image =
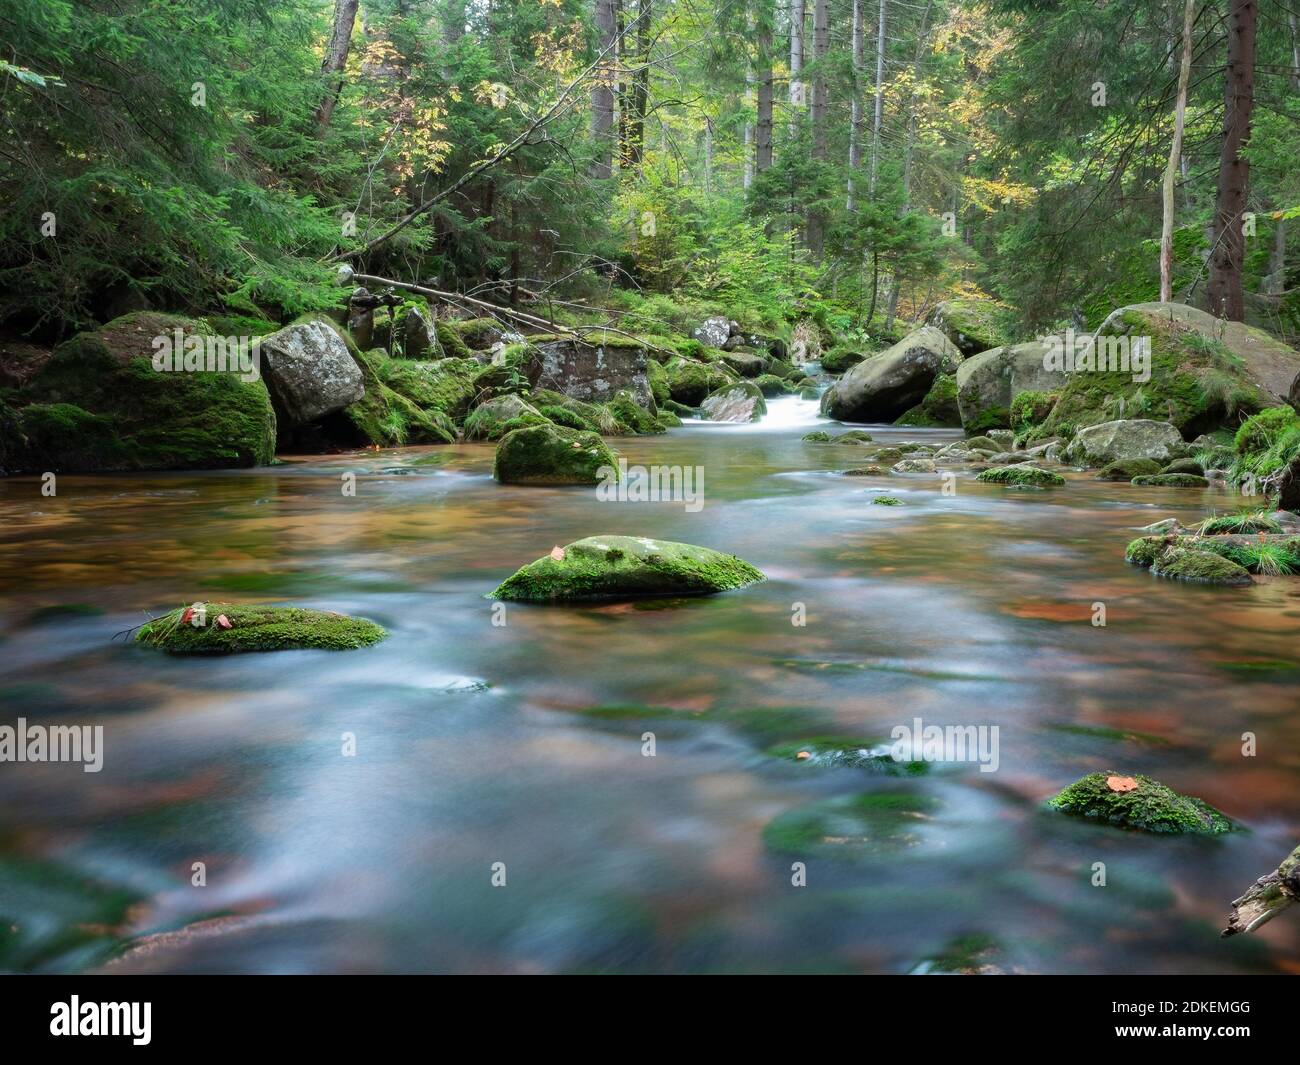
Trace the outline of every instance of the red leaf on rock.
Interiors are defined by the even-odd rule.
[[[218,626],[223,629],[230,629],[233,627],[226,615],[222,614],[217,617],[216,621]]]
[[[180,621],[182,625],[190,623],[194,615],[194,611],[192,607],[187,607],[183,612]]]
[[[1109,789],[1115,792],[1120,793],[1128,792],[1137,789],[1139,785],[1138,781],[1131,777],[1108,776],[1106,781]]]

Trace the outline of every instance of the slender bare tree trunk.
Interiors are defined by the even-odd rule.
[[[636,54],[637,67],[633,75],[626,152],[627,166],[631,169],[639,169],[643,154],[645,118],[648,110],[648,95],[652,8],[652,0],[639,0],[637,13]]]
[[[758,174],[772,166],[773,100],[772,34],[770,21],[763,19],[757,32],[756,44],[758,55],[757,90],[757,119],[755,149],[755,169]]]
[[[318,135],[323,135],[328,127],[343,84],[343,73],[346,67],[352,34],[358,7],[358,0],[335,0],[332,33],[322,61],[321,69],[329,87],[316,112],[316,123]]]
[[[861,79],[864,58],[863,35],[862,0],[853,0],[851,30],[851,58],[853,83],[849,135],[846,211],[855,211],[854,190],[855,173],[861,164],[861,136],[862,114]]]
[[[605,57],[596,79],[591,96],[591,136],[596,145],[597,155],[593,165],[592,176],[597,179],[605,179],[612,176],[614,109],[614,87],[617,76],[617,58],[614,54],[617,30],[616,0],[595,0],[595,22],[598,32],[598,47]]]
[[[869,188],[870,194],[874,198],[877,180],[883,112],[883,93],[887,0],[880,0],[877,39],[877,46],[872,151],[871,155]]]
[[[805,21],[805,0],[790,0],[790,62],[789,101],[790,107],[789,130],[792,137],[797,127],[796,118],[798,109],[804,105],[804,86],[800,78],[803,68]]]
[[[829,0],[815,0],[813,27],[813,62],[815,66],[810,114],[812,133],[811,157],[816,160],[826,160],[828,149],[827,120],[828,87],[824,62],[829,48]],[[825,233],[825,212],[820,208],[812,208],[808,211],[806,225],[806,243],[814,259],[820,259],[823,250]]]
[[[1175,122],[1172,142],[1162,185],[1162,229],[1160,259],[1160,300],[1167,303],[1172,300],[1173,242],[1175,199],[1175,181],[1182,152],[1187,92],[1191,63],[1195,0],[1185,0],[1182,36],[1182,49],[1175,107]]]
[[[1244,296],[1242,282],[1244,255],[1243,215],[1246,209],[1249,180],[1249,163],[1240,153],[1250,134],[1253,94],[1257,0],[1230,0],[1224,121],[1214,219],[1216,236],[1211,255],[1208,289],[1210,312],[1229,320],[1240,321],[1244,318]]]

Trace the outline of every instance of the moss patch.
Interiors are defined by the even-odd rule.
[[[1050,808],[1070,815],[1143,832],[1163,834],[1199,834],[1216,835],[1230,831],[1236,826],[1224,815],[1198,798],[1180,795],[1165,785],[1146,776],[1127,778],[1112,771],[1091,774],[1068,786],[1046,802]],[[1115,791],[1106,782],[1112,778],[1136,780],[1138,786],[1133,790]]]
[[[490,598],[530,601],[547,601],[708,594],[733,589],[765,579],[762,573],[739,558],[702,547],[668,541],[622,536],[595,536],[580,540],[561,548],[562,558],[551,554],[522,567],[493,591]]]
[[[616,457],[598,434],[551,424],[517,428],[503,436],[496,450],[493,474],[498,482],[505,484],[598,484],[602,479],[599,471],[603,468],[616,471]]]
[[[1143,458],[1133,458],[1114,461],[1105,466],[1096,476],[1097,480],[1116,482],[1131,482],[1136,478],[1142,476],[1152,476],[1160,473],[1160,465],[1155,460]]]
[[[378,642],[387,636],[386,630],[372,622],[332,612],[292,607],[260,606],[205,603],[204,624],[201,628],[181,620],[188,608],[179,608],[149,622],[138,630],[135,639],[142,644],[176,654],[222,654],[299,649],[343,650],[364,647]],[[231,626],[224,628],[218,620],[223,615]]]
[[[1064,485],[1067,481],[1059,474],[1033,466],[1003,466],[985,470],[976,476],[976,480],[980,482],[1023,487],[1043,487]]]
[[[1222,585],[1244,585],[1252,583],[1249,572],[1243,567],[1216,552],[1178,547],[1171,547],[1160,554],[1151,565],[1151,572],[1156,576],[1198,583]]]
[[[874,792],[840,797],[799,807],[781,815],[767,825],[763,831],[764,842],[771,850],[796,856],[854,861],[873,861],[911,851],[923,842],[920,830],[926,820],[941,806],[937,800],[923,795]]]

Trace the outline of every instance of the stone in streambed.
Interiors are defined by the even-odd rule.
[[[1163,474],[1148,475],[1133,477],[1131,484],[1138,486],[1145,486],[1179,488],[1209,488],[1209,482],[1205,477],[1186,473],[1161,473]]]
[[[496,449],[493,473],[495,479],[501,484],[548,485],[573,484],[587,485],[600,483],[603,479],[600,470],[617,471],[615,455],[598,434],[557,425],[536,425],[512,430],[502,438]]]
[[[179,608],[152,620],[140,628],[135,637],[136,642],[175,654],[222,654],[301,649],[343,650],[363,647],[379,642],[387,636],[386,630],[370,621],[327,611],[277,606],[246,606],[208,602],[197,616],[203,623],[197,627],[186,615],[192,608]]]
[[[1160,464],[1152,459],[1140,458],[1117,460],[1106,465],[1096,477],[1097,480],[1118,482],[1132,482],[1136,477],[1157,475],[1160,471]]]
[[[1200,799],[1179,794],[1167,786],[1146,776],[1127,777],[1113,772],[1088,774],[1047,801],[1049,808],[1074,816],[1143,832],[1163,834],[1220,834],[1230,831],[1235,827],[1230,819]]]
[[[976,480],[981,482],[1024,487],[1036,487],[1059,486],[1066,483],[1064,478],[1058,474],[1033,466],[1003,466],[985,470],[978,475]]]
[[[761,572],[743,560],[705,547],[639,537],[617,536],[593,536],[572,543],[520,568],[490,594],[490,598],[527,601],[552,601],[711,594],[740,587],[766,579]]]
[[[740,381],[720,389],[709,395],[701,405],[701,413],[711,421],[741,423],[758,421],[768,412],[762,392],[750,381]]]

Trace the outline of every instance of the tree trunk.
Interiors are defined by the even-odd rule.
[[[789,131],[792,138],[797,128],[797,109],[804,105],[804,87],[800,76],[803,69],[805,18],[805,0],[790,0],[790,59],[789,102],[790,106]]]
[[[649,57],[651,36],[652,0],[639,0],[636,21],[636,68],[632,76],[632,83],[629,95],[624,152],[625,165],[629,169],[639,169],[643,155],[645,118],[648,108]]]
[[[877,40],[877,58],[875,82],[873,133],[869,187],[870,194],[874,198],[876,186],[879,160],[883,110],[883,94],[884,64],[886,40],[886,22],[887,0],[880,0]]]
[[[862,0],[853,0],[852,11],[851,35],[852,96],[849,135],[846,211],[855,211],[854,192],[854,176],[861,163],[861,132],[862,116],[861,77],[864,57],[863,36]]]
[[[827,156],[828,144],[826,114],[827,110],[828,85],[824,67],[829,43],[829,0],[815,0],[813,27],[813,62],[815,67],[810,115],[812,131],[812,144],[811,157],[816,160],[824,160]],[[823,250],[825,226],[825,212],[819,208],[811,208],[807,217],[807,245],[814,259],[820,259]]]
[[[616,78],[617,57],[614,53],[617,29],[616,0],[595,0],[595,22],[598,32],[598,49],[606,56],[599,70],[591,96],[591,134],[597,153],[592,170],[593,179],[606,179],[612,176],[614,108],[614,86]]]
[[[328,127],[343,84],[343,72],[346,66],[359,0],[335,0],[332,33],[322,61],[321,70],[327,82],[327,92],[319,106],[315,117],[318,135],[323,135]]]
[[[1162,187],[1162,229],[1160,259],[1160,301],[1169,303],[1172,298],[1173,246],[1175,180],[1182,152],[1187,89],[1190,73],[1195,0],[1185,0],[1181,58],[1176,99],[1174,132]]]
[[[1245,317],[1242,272],[1244,257],[1243,215],[1246,209],[1249,179],[1249,164],[1240,151],[1249,137],[1252,114],[1257,0],[1230,0],[1224,122],[1214,218],[1216,238],[1211,256],[1208,289],[1210,312],[1229,320],[1240,321]]]
[[[773,100],[772,31],[770,21],[764,18],[757,32],[758,67],[757,76],[757,118],[755,148],[755,173],[761,173],[772,165]]]

